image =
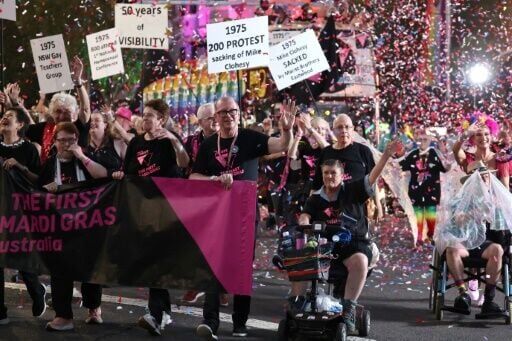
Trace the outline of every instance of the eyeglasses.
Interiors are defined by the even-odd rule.
[[[77,138],[57,138],[56,141],[63,144],[73,144],[77,142]]]
[[[232,117],[236,116],[238,113],[239,112],[238,109],[227,109],[229,110],[225,110],[217,111],[216,113],[223,117],[227,116],[228,115]]]

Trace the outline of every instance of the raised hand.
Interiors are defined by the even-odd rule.
[[[283,130],[291,130],[294,124],[296,112],[297,112],[297,108],[295,104],[295,101],[290,100],[286,100],[282,102],[281,111],[281,116],[280,120],[281,126]]]
[[[75,84],[80,84],[82,80],[82,75],[84,66],[82,61],[76,54],[71,62],[71,73],[72,79]]]

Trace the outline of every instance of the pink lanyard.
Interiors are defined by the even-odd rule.
[[[224,164],[221,164],[226,168],[224,169],[229,170],[232,168],[232,164],[234,160],[232,160],[234,146],[238,136],[237,133],[234,137],[230,147],[229,150],[227,161],[227,163],[224,157]],[[217,152],[220,160],[222,158],[221,154],[220,139],[220,132],[218,133],[217,146]]]

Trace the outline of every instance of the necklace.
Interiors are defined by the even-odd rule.
[[[232,160],[233,153],[235,148],[236,148],[235,143],[237,140],[238,134],[236,133],[229,149],[227,160],[223,157],[221,155],[221,149],[220,142],[221,138],[220,135],[220,131],[218,134],[217,145],[217,149],[218,161],[224,166],[226,170],[228,170],[232,168],[232,164],[234,160]],[[239,150],[235,150],[236,153]]]
[[[6,143],[2,141],[0,143],[2,146],[10,148],[14,148],[20,146],[22,143],[23,145],[24,140],[20,138],[20,139],[10,144]]]

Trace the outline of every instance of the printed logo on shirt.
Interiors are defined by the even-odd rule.
[[[415,163],[418,173],[418,183],[420,184],[429,178],[431,175],[428,169],[429,169],[428,165],[425,159],[421,158],[419,158]]]
[[[326,224],[333,225],[337,225],[341,223],[341,221],[339,217],[341,212],[341,209],[337,208],[329,207],[324,210],[324,214],[329,218],[326,220]]]
[[[141,166],[147,166],[150,162],[152,158],[153,154],[148,150],[141,150],[137,152],[136,156],[137,160]]]
[[[151,162],[153,157],[153,153],[148,150],[141,150],[136,153],[136,158],[141,167],[137,172],[139,176],[149,176],[157,172],[161,169],[160,165],[155,164]]]
[[[217,150],[214,153],[215,158],[220,165],[224,168],[228,168],[226,170],[221,172],[221,174],[229,173],[233,175],[234,177],[240,175],[244,174],[244,170],[242,167],[238,166],[231,168],[229,167],[232,167],[234,162],[232,162],[236,159],[238,151],[239,151],[238,146],[233,146],[231,158],[231,165],[227,165],[228,157],[229,157],[229,153],[227,148],[221,150],[220,155]]]

